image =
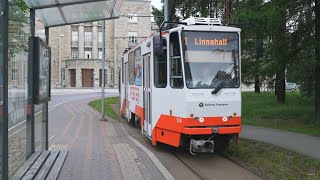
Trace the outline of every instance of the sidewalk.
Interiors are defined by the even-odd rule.
[[[140,179],[174,179],[169,172],[154,155],[129,135],[125,128],[119,122],[111,120],[107,121],[99,121],[100,113],[94,110],[87,105],[92,99],[85,99],[62,105],[54,109],[54,113],[49,114],[50,137],[54,135],[54,139],[50,143],[50,145],[59,144],[69,144],[69,153],[58,179],[72,179],[76,180],[81,179]]]
[[[80,94],[97,93],[101,93],[102,91],[101,87],[93,89],[95,88],[61,88],[51,89],[51,95],[57,95],[74,94]],[[105,92],[108,93],[119,93],[119,92],[118,88],[105,88]]]
[[[275,129],[260,127],[245,125],[242,126],[242,131],[240,135],[241,138],[255,140],[275,145],[295,152],[314,158],[320,160],[320,137],[316,137],[297,133],[284,131],[279,130]]]

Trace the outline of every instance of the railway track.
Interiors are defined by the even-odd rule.
[[[218,153],[213,154],[205,153],[207,154],[200,153],[195,156],[190,155],[188,151],[183,151],[161,143],[158,144],[158,151],[155,147],[151,146],[149,140],[145,141],[143,139],[145,138],[137,138],[138,141],[143,144],[151,150],[155,150],[154,152],[162,162],[168,170],[173,169],[179,169],[179,172],[171,172],[174,177],[178,179],[190,179],[190,177],[194,177],[191,179],[199,179],[203,180],[216,179],[235,179],[239,180],[262,179],[267,179],[260,176],[256,173],[236,162]],[[124,123],[126,128],[131,136],[136,137],[142,137],[140,129],[132,127],[125,119],[121,122]],[[188,176],[182,175],[184,174],[188,174]]]
[[[173,152],[171,153],[182,163],[194,174],[198,177],[199,177],[199,179],[203,180],[207,180],[207,178],[195,169],[187,162],[182,158],[180,157],[179,156],[177,153]]]
[[[194,161],[190,157],[189,159],[185,157],[187,155],[176,152],[171,152],[174,156],[190,170],[194,174],[202,180],[207,180],[212,179],[211,176],[205,175],[196,168],[195,167],[195,166],[190,163],[190,162]],[[247,167],[238,162],[233,160],[226,156],[220,153],[216,153],[214,154],[210,154],[213,156],[220,157],[218,158],[223,160],[221,161],[227,161],[237,165],[238,166],[239,166],[247,171],[251,172],[251,173],[257,177],[257,179],[262,179],[267,180],[268,178],[261,176],[259,173],[255,172]],[[200,156],[199,156],[199,158],[204,158]],[[185,153],[187,153],[186,151]]]

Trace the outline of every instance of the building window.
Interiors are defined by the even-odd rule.
[[[78,45],[78,32],[76,31],[72,31],[72,45],[73,47],[77,47]]]
[[[78,49],[73,48],[72,51],[72,59],[78,59],[79,57],[79,53]]]
[[[18,69],[12,69],[11,80],[14,81],[18,81]]]
[[[98,55],[99,59],[102,59],[102,49],[99,49],[99,54]]]
[[[130,23],[137,23],[138,21],[138,19],[137,14],[128,14],[129,22]]]
[[[85,40],[84,45],[87,46],[92,46],[92,32],[85,32]]]
[[[129,42],[130,43],[137,43],[137,36],[138,36],[137,32],[128,32]]]
[[[85,58],[87,59],[91,59],[92,51],[90,50],[86,50],[85,53]]]
[[[102,40],[103,42],[102,34],[103,36],[102,32],[99,32],[99,36],[98,34],[99,38],[98,36],[99,47],[102,47]]]

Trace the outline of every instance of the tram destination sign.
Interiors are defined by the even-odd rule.
[[[42,40],[38,37],[35,37],[34,42],[35,42],[35,46],[34,73],[34,81],[35,85],[34,88],[34,92],[35,104],[39,104],[50,101],[51,97],[51,91],[50,93],[51,85],[50,87],[51,73],[51,50],[49,46]]]
[[[183,37],[184,47],[186,50],[201,51],[220,50],[229,51],[227,50],[238,48],[239,44],[239,37],[238,33],[234,32],[209,32],[203,31],[205,32],[199,31],[183,31],[182,35]]]

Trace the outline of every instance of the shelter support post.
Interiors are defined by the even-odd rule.
[[[35,35],[35,11],[34,9],[30,9],[30,19],[31,35],[29,39],[29,45],[28,66],[28,94],[27,115],[27,121],[26,125],[27,129],[27,144],[26,142],[27,148],[27,157],[31,156],[34,153],[35,149],[35,143],[34,114],[35,110],[34,109],[34,93],[33,95],[34,89],[34,81],[33,77],[34,67],[34,56],[35,58],[34,51],[34,40],[33,42]]]

